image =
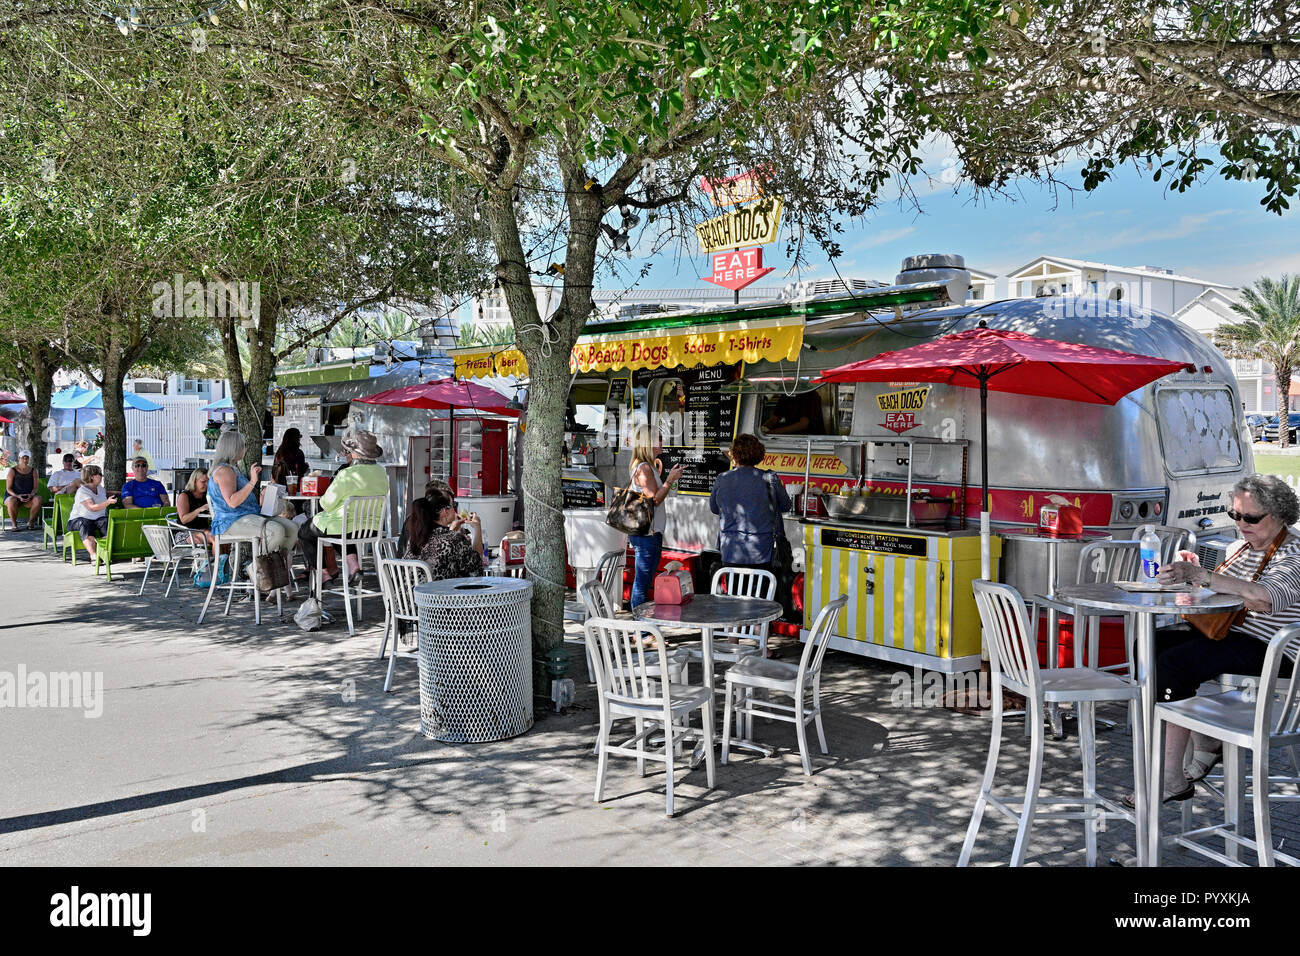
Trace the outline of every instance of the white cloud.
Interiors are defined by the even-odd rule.
[[[870,235],[853,246],[858,249],[872,248],[894,242],[916,231],[916,226],[907,226],[896,229],[884,231]]]

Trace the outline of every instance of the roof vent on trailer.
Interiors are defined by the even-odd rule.
[[[846,280],[837,279],[803,280],[788,284],[782,289],[781,298],[786,301],[805,299],[815,296],[853,291],[853,292],[885,286],[882,282],[858,278],[853,278]]]
[[[965,265],[963,256],[952,254],[922,254],[903,258],[900,272],[895,279],[896,286],[925,282],[946,282],[949,301],[954,304],[965,304],[970,286],[970,274]]]

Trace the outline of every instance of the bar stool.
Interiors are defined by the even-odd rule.
[[[359,585],[352,587],[349,578],[349,569],[345,556],[341,563],[341,587],[325,589],[323,579],[324,547],[331,545],[356,548],[359,567],[368,547],[378,574],[378,562],[382,559],[381,544],[391,539],[385,535],[387,495],[350,497],[344,501],[342,519],[343,531],[341,535],[329,536],[323,535],[317,538],[316,570],[313,576],[314,590],[322,607],[325,594],[339,594],[343,596],[349,635],[355,634],[352,600],[356,600],[356,618],[361,619],[364,597],[383,597],[382,590],[365,589]]]
[[[1087,866],[1096,865],[1096,823],[1120,818],[1137,824],[1146,812],[1144,739],[1141,706],[1132,706],[1134,715],[1133,752],[1136,801],[1136,815],[1097,794],[1095,782],[1095,707],[1098,702],[1134,703],[1140,699],[1141,686],[1120,677],[1084,667],[1039,670],[1036,635],[1031,632],[1025,603],[1014,587],[977,579],[972,583],[989,653],[993,700],[991,740],[985,771],[958,863],[967,866],[986,806],[990,804],[1019,824],[1010,865],[1023,865],[1029,833],[1039,804],[1082,806],[1081,812],[1054,811],[1037,815],[1042,819],[1084,820]],[[1043,759],[1044,715],[1047,703],[1075,702],[1082,752],[1084,790],[1081,797],[1039,798]],[[1029,772],[1023,803],[1013,804],[991,794],[1001,742],[1003,689],[1024,697],[1032,736]],[[1138,848],[1141,862],[1144,856],[1139,826]]]
[[[245,535],[233,534],[228,531],[225,535],[213,533],[213,556],[208,594],[198,619],[198,624],[202,624],[212,598],[218,588],[224,588],[228,591],[223,616],[228,616],[235,591],[251,591],[255,614],[255,623],[260,625],[261,595],[256,585],[258,558],[264,554],[262,534]],[[222,544],[232,546],[228,558],[230,569],[230,581],[226,584],[217,584]],[[241,581],[241,550],[244,545],[248,546],[251,557],[251,577]],[[276,605],[278,615],[283,619],[282,590],[276,589]]]

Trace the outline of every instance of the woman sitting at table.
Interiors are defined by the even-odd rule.
[[[177,521],[192,532],[194,538],[206,542],[211,540],[208,532],[211,526],[211,507],[208,501],[209,476],[206,470],[196,469],[191,474],[184,488],[177,497]]]
[[[299,527],[281,517],[263,517],[254,491],[261,474],[261,465],[251,465],[249,478],[240,474],[236,467],[245,457],[246,442],[238,431],[229,430],[222,433],[217,443],[208,494],[211,507],[211,531],[221,536],[229,532],[242,536],[260,536],[267,551],[289,550],[297,540]]]
[[[1179,552],[1179,560],[1160,570],[1159,584],[1190,583],[1244,599],[1245,614],[1221,640],[1211,640],[1187,622],[1158,630],[1154,676],[1157,702],[1182,700],[1194,696],[1201,684],[1222,674],[1260,675],[1268,643],[1280,627],[1300,623],[1300,538],[1290,527],[1300,516],[1300,502],[1292,489],[1280,478],[1255,474],[1240,481],[1233,488],[1231,510],[1227,511],[1242,537],[1216,571],[1200,567],[1198,557],[1190,551]],[[1169,723],[1165,734],[1165,802],[1190,799],[1194,791],[1194,783],[1204,778],[1221,758],[1218,742],[1192,733],[1193,757],[1185,770],[1184,762],[1190,731]],[[1290,661],[1283,661],[1283,674],[1290,674]]]
[[[433,579],[438,580],[450,578],[482,576],[483,571],[481,526],[477,515],[472,513],[467,520],[460,520],[450,496],[437,489],[430,489],[426,497],[413,501],[406,524],[408,543],[403,558],[420,560],[428,565]],[[474,538],[479,542],[477,550],[464,530],[467,525],[480,531]]]

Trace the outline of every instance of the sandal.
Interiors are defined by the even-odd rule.
[[[1180,802],[1192,799],[1195,792],[1195,782],[1189,781],[1184,789],[1174,793],[1166,794],[1163,798],[1162,803],[1166,804],[1174,802]],[[1130,793],[1121,799],[1122,805],[1129,809],[1136,809],[1136,801],[1134,793]]]
[[[1191,783],[1195,783],[1204,779],[1222,760],[1222,751],[1194,751],[1193,757],[1186,769],[1186,776]]]

